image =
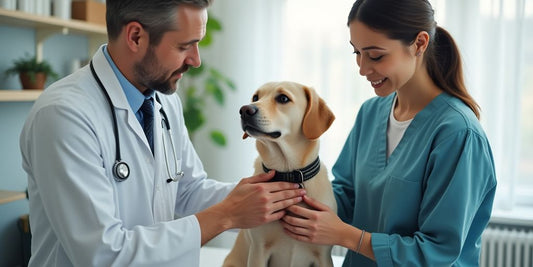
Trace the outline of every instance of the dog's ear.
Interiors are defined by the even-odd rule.
[[[302,130],[304,135],[309,139],[313,140],[318,138],[330,127],[333,122],[335,118],[333,113],[326,104],[324,100],[318,96],[318,95],[314,90],[304,86],[303,88],[308,102],[305,114],[303,119],[302,126]]]

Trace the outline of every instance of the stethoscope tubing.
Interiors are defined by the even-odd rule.
[[[121,159],[119,134],[116,113],[110,97],[102,82],[95,71],[92,60],[90,62],[90,68],[93,76],[106,97],[108,103],[112,114],[113,122],[113,131],[115,139],[115,149],[116,151],[115,162],[113,166],[113,172],[114,178],[117,182],[121,182],[125,180],[129,177],[130,171],[128,164]],[[162,138],[165,161],[168,176],[167,183],[176,182],[184,175],[183,171],[178,171],[177,162],[177,156],[173,140],[172,133],[167,115],[163,108],[161,106],[160,111],[162,118],[162,126],[166,128],[169,135],[170,143],[175,164],[175,176],[172,175],[168,158],[164,134],[162,134]],[[161,104],[158,96],[156,93],[156,101]]]

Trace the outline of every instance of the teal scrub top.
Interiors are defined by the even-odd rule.
[[[489,221],[496,187],[496,179],[491,148],[482,127],[472,111],[460,100],[445,93],[439,95],[415,116],[395,150],[387,159],[387,124],[395,93],[385,97],[374,97],[363,104],[339,157],[332,170],[334,176],[333,187],[338,206],[338,215],[344,222],[372,233],[372,246],[376,262],[349,250],[342,266],[479,266],[481,235]]]

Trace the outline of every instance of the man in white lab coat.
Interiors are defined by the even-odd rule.
[[[27,173],[30,204],[30,224],[32,232],[32,254],[29,266],[199,266],[200,247],[221,232],[233,228],[249,228],[281,218],[284,214],[283,209],[300,201],[304,191],[289,183],[266,183],[274,173],[264,174],[244,179],[238,184],[227,184],[208,179],[201,163],[188,137],[183,118],[181,103],[176,93],[177,82],[189,67],[198,67],[200,63],[198,43],[205,35],[208,0],[107,0],[107,22],[109,42],[98,49],[89,65],[50,86],[35,103],[27,119],[20,137],[20,145],[23,157],[23,167]],[[143,109],[145,101],[152,106],[153,115],[146,115]],[[168,122],[173,131],[165,127],[162,120]],[[153,131],[146,134],[143,127]]]

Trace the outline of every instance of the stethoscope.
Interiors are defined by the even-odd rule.
[[[113,119],[113,128],[115,140],[116,153],[115,162],[112,169],[115,181],[120,182],[124,181],[130,176],[130,169],[128,164],[121,159],[119,140],[118,125],[115,111],[108,93],[103,84],[94,70],[93,62],[91,60],[90,64],[90,68],[93,76],[101,89],[105,95],[111,111]],[[179,181],[184,175],[184,171],[178,171],[176,150],[175,149],[171,130],[169,121],[165,111],[164,111],[162,107],[159,110],[162,116],[162,127],[166,128],[168,133],[174,161],[175,163],[175,174],[173,175],[170,169],[166,146],[164,133],[162,133],[163,149],[164,151],[165,161],[168,177],[166,181],[167,183]],[[156,93],[156,100],[160,105],[161,103],[158,96]]]

